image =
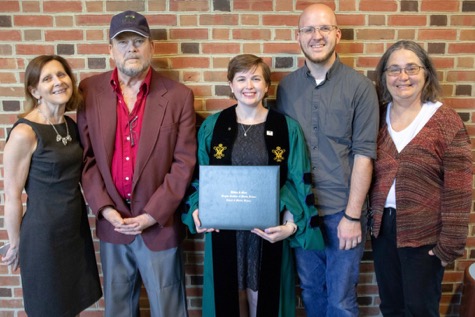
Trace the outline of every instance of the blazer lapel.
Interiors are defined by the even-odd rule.
[[[139,146],[134,173],[134,180],[133,182],[134,186],[142,173],[145,166],[153,151],[156,151],[155,147],[158,140],[160,129],[163,123],[165,110],[168,104],[168,100],[162,96],[168,91],[154,71],[152,77],[150,91],[147,97],[142,124],[142,129],[141,129]]]

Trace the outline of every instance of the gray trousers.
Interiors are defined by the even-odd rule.
[[[103,282],[105,306],[105,317],[140,317],[139,306],[139,300],[142,281],[145,286],[148,295],[152,317],[187,317],[186,296],[184,282],[184,273],[181,247],[156,252],[149,250],[144,243],[142,238],[139,234],[131,244],[113,244],[101,241],[100,246],[101,261],[104,280]]]

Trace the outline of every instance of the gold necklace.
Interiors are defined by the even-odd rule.
[[[244,133],[244,136],[247,137],[247,133],[253,126],[254,125],[250,125],[247,129],[245,129],[243,124],[242,123],[240,124],[242,129]]]
[[[70,143],[72,140],[72,138],[69,133],[69,130],[67,122],[63,114],[63,119],[66,126],[66,136],[64,137],[61,136],[56,128],[44,113],[38,108],[36,109],[53,128],[56,133],[56,140],[57,142],[61,142],[66,146],[69,140]]]

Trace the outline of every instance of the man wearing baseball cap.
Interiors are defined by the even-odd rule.
[[[190,89],[179,83],[162,76],[151,67],[154,45],[146,18],[135,11],[125,11],[112,17],[109,33],[110,42],[109,49],[116,66],[114,70],[87,78],[81,82],[80,88],[84,96],[84,106],[78,112],[77,119],[84,151],[84,167],[82,184],[87,201],[96,217],[97,236],[100,240],[100,250],[104,283],[105,317],[139,316],[139,299],[142,280],[148,294],[152,317],[187,316],[181,244],[183,230],[180,218],[180,204],[191,179],[195,163],[196,142],[195,137],[195,114],[193,104],[194,96]]]

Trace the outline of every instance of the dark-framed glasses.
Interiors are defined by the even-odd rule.
[[[306,35],[311,35],[315,33],[317,30],[320,34],[325,35],[327,35],[332,31],[338,28],[336,25],[323,25],[319,26],[306,26],[299,29],[299,33]]]
[[[420,71],[420,70],[425,68],[423,66],[413,65],[409,65],[403,68],[394,66],[391,66],[385,69],[386,74],[393,77],[399,76],[402,73],[403,69],[405,73],[409,76],[417,75]]]

